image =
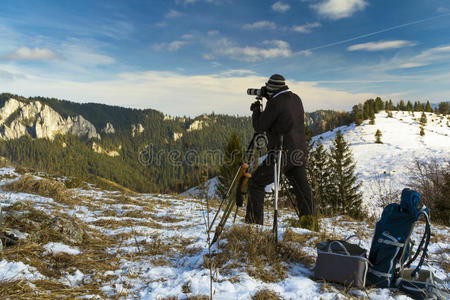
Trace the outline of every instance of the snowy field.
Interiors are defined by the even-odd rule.
[[[207,236],[205,232],[206,210],[204,200],[167,195],[136,194],[132,195],[101,190],[91,186],[72,190],[74,202],[64,202],[31,194],[0,191],[0,204],[3,209],[7,230],[20,238],[20,243],[4,250],[0,263],[0,288],[16,286],[19,293],[9,299],[20,298],[22,294],[32,298],[47,297],[56,293],[88,298],[141,299],[201,299],[209,294],[209,271],[204,260],[208,257]],[[386,289],[347,290],[341,286],[311,280],[312,270],[315,254],[315,243],[328,238],[343,238],[352,234],[359,234],[363,248],[369,249],[374,224],[354,221],[344,217],[329,218],[321,220],[321,234],[304,229],[291,228],[285,220],[294,217],[292,212],[281,210],[279,238],[284,248],[299,254],[291,257],[289,261],[280,258],[279,265],[281,277],[264,280],[252,271],[254,266],[247,265],[246,252],[230,257],[213,269],[213,291],[215,299],[249,299],[262,290],[267,290],[276,294],[279,299],[347,299],[351,297],[377,299],[410,299],[399,293],[394,293]],[[75,220],[85,227],[86,234],[95,236],[94,241],[70,242],[49,237],[39,240],[33,238],[39,233],[28,230],[26,226],[14,228],[15,221],[22,215],[35,210],[42,214],[34,212],[30,217],[39,215],[51,217],[56,215]],[[432,226],[433,235],[429,253],[429,267],[449,286],[450,279],[442,262],[449,261],[450,244],[449,227]],[[255,234],[271,230],[272,213],[266,213],[265,227],[249,227],[243,224],[242,211],[236,219],[236,228],[228,222],[223,236],[231,239],[233,230],[250,231]],[[1,185],[18,179],[21,175],[8,168],[0,169]],[[232,251],[226,246],[232,242],[224,238],[212,248],[213,258],[219,260],[221,252]],[[369,144],[372,127],[362,126],[367,133],[364,144]],[[385,142],[390,143],[389,134],[386,130]],[[268,262],[262,269],[273,270]],[[419,240],[419,232],[414,238]],[[57,272],[48,269],[58,268]],[[214,208],[209,214],[214,215]],[[8,298],[6,293],[1,298]]]
[[[421,113],[398,112],[392,111],[393,118],[389,118],[385,112],[376,113],[375,125],[370,125],[368,120],[364,121],[362,125],[358,126],[353,125],[340,127],[332,131],[324,133],[313,138],[314,141],[320,140],[326,148],[330,147],[334,140],[337,130],[341,130],[353,153],[356,164],[356,171],[358,179],[362,181],[363,200],[367,210],[379,214],[381,210],[374,199],[379,183],[383,186],[399,191],[408,186],[410,173],[410,168],[414,168],[414,161],[436,159],[445,163],[450,163],[450,122],[448,117],[442,117],[432,113],[426,113],[427,122],[424,127],[425,135],[420,137],[420,121]],[[381,140],[382,144],[375,143],[375,134],[378,128],[382,134]]]

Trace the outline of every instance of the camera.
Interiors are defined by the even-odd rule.
[[[267,93],[266,87],[264,86],[259,89],[251,88],[250,87],[247,91],[247,94],[250,95],[260,97],[266,97]]]

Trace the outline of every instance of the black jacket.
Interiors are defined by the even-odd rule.
[[[304,120],[304,111],[302,102],[299,96],[288,90],[286,90],[267,101],[266,107],[263,112],[256,110],[253,112],[252,119],[254,130],[261,133],[266,132],[268,139],[268,149],[272,150],[277,148],[280,140],[280,136],[282,133],[284,139],[283,148],[288,151],[300,150],[306,153],[306,142]]]

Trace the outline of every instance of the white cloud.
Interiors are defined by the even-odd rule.
[[[265,41],[262,44],[266,47],[252,47],[248,46],[244,47],[235,46],[232,42],[225,38],[223,38],[210,45],[212,49],[214,55],[224,56],[228,57],[232,59],[251,62],[258,61],[264,59],[269,59],[281,57],[289,57],[293,54],[288,43],[284,41],[279,40],[275,40]]]
[[[127,73],[121,74],[114,79],[103,81],[71,81],[47,77],[40,74],[32,75],[9,82],[0,81],[0,90],[27,96],[33,96],[38,95],[78,101],[90,101],[108,104],[139,108],[153,108],[172,115],[188,115],[193,116],[214,111],[218,113],[250,115],[249,106],[253,99],[246,95],[247,88],[253,87],[257,88],[263,85],[267,81],[266,77],[259,76],[248,70],[231,70],[222,74],[212,75],[183,75],[173,72],[152,71]],[[287,81],[289,87],[301,97],[306,111],[312,111],[318,109],[350,109],[353,104],[374,96],[372,93],[353,93],[322,87],[316,82]],[[147,95],[152,95],[151,99]]]
[[[417,63],[412,62],[408,63],[405,63],[398,66],[396,67],[402,69],[411,68],[420,67],[428,65],[429,64],[423,63]]]
[[[257,74],[254,71],[245,69],[234,69],[226,71],[220,73],[220,75],[224,76],[243,75],[252,75]]]
[[[191,34],[184,34],[182,37],[183,39],[188,40],[192,39],[194,36]]]
[[[364,10],[369,3],[364,0],[325,0],[320,3],[311,5],[311,7],[317,11],[321,15],[328,18],[335,20],[352,16],[356,12]]]
[[[8,58],[12,60],[51,60],[59,58],[59,56],[55,54],[52,50],[45,48],[33,48],[31,49],[27,47],[22,47],[17,49],[6,58]]]
[[[165,18],[176,18],[182,16],[182,13],[176,10],[172,9],[165,15]]]
[[[311,33],[312,31],[312,29],[316,28],[321,27],[321,24],[317,22],[313,22],[315,23],[307,23],[303,25],[297,26],[293,26],[292,29],[297,32],[304,33]]]
[[[347,50],[352,51],[380,51],[384,50],[395,49],[412,46],[416,45],[416,43],[410,41],[402,40],[394,40],[392,41],[386,41],[372,42],[357,44],[348,47]]]
[[[165,50],[170,51],[175,51],[179,50],[182,46],[186,45],[189,42],[183,41],[173,41],[169,43],[162,43],[153,45],[153,49],[158,50],[156,51],[161,51]]]
[[[208,36],[212,36],[217,35],[220,33],[218,30],[211,30],[207,32]]]
[[[276,25],[274,22],[266,21],[261,21],[257,22],[249,24],[245,24],[243,27],[243,29],[248,30],[267,29],[276,29]]]
[[[280,2],[282,1],[276,1],[272,6],[272,10],[276,11],[277,12],[283,13],[289,10],[290,9],[290,5],[286,3]]]

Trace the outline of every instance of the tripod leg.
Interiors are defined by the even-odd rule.
[[[294,208],[295,211],[299,219],[301,218],[299,209],[296,204],[293,198],[288,186],[286,176],[282,176],[282,181],[281,181],[283,185],[283,189],[284,189],[287,195],[289,200]]]

